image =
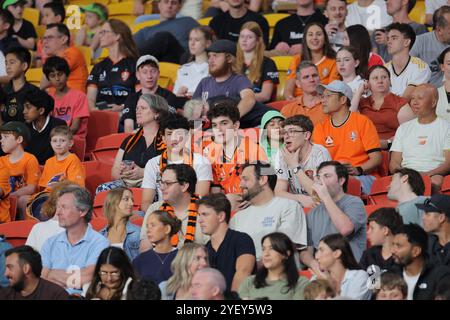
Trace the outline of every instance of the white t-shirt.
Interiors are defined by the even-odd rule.
[[[243,210],[237,212],[230,221],[229,227],[234,230],[246,233],[251,237],[254,243],[256,251],[256,259],[260,261],[262,254],[262,250],[261,239],[266,235],[273,232],[281,232],[286,234],[294,243],[302,246],[307,244],[307,229],[305,216],[303,210],[298,202],[285,198],[275,197],[268,203],[261,206],[251,206]]]
[[[198,85],[201,80],[209,75],[208,62],[204,62],[200,63],[191,62],[183,65],[178,69],[177,75],[177,79],[174,86],[173,92],[176,94],[180,87],[184,86],[188,88],[188,93],[192,95],[195,91]]]
[[[407,65],[403,71],[397,69],[397,72],[402,72],[398,75],[394,70],[392,60],[384,65],[390,71],[391,83],[391,92],[397,95],[402,96],[404,92],[408,85],[417,85],[421,84],[426,83],[430,80],[431,74],[430,68],[427,63],[420,59],[416,57],[410,56],[410,59]]]
[[[157,182],[161,177],[160,164],[161,154],[149,160],[146,165],[144,171],[144,175],[142,183],[141,188],[146,189],[150,189],[157,190],[158,200],[162,200],[162,194],[160,186]],[[212,170],[210,161],[206,158],[198,153],[194,153],[193,158],[193,167],[196,173],[197,177],[197,181],[213,181]],[[182,160],[176,162],[168,161],[168,164],[180,164],[184,162]]]
[[[402,152],[402,161],[401,166],[422,172],[426,172],[434,169],[440,165],[445,161],[444,154],[444,150],[450,150],[450,125],[447,121],[437,117],[436,120],[428,124],[420,124],[416,118],[404,123],[398,127],[392,146],[390,151]]]
[[[426,14],[433,14],[436,10],[445,5],[449,5],[449,4],[448,0],[425,0],[425,10]]]
[[[355,92],[360,86],[364,81],[361,77],[362,76],[357,75],[353,80],[347,83],[346,84],[352,89],[353,95]]]
[[[46,221],[35,224],[32,228],[27,238],[26,245],[33,247],[36,251],[40,252],[41,249],[44,243],[47,239],[66,230],[59,226],[58,220],[53,218]]]
[[[355,1],[351,4],[346,7],[348,11],[345,22],[345,26],[348,27],[353,25],[360,24],[366,27],[370,31],[384,27],[392,23],[393,20],[391,16],[387,14],[386,4],[384,0],[375,0],[372,4],[367,7],[362,7],[358,5],[357,1]]]
[[[292,170],[290,170],[284,160],[280,151],[278,151],[275,157],[274,165],[277,175],[278,179],[288,181],[290,188],[290,192],[294,194],[306,194],[306,191],[302,189],[302,187],[296,174],[294,174]],[[306,159],[301,164],[302,168],[307,175],[312,179],[316,173],[317,168],[322,162],[331,160],[331,157],[328,151],[324,146],[317,144],[313,144],[311,151]]]
[[[416,286],[418,280],[420,276],[420,273],[415,276],[408,276],[404,270],[403,272],[403,277],[405,281],[407,284],[408,289],[407,300],[413,300],[413,296],[414,290]]]

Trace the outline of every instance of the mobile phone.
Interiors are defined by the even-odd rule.
[[[96,107],[100,110],[108,109],[112,108],[108,105],[108,103],[104,101],[98,101],[100,102],[96,102]]]

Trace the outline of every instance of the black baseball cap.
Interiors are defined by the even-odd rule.
[[[25,142],[29,142],[31,138],[31,136],[30,131],[28,127],[25,123],[18,121],[12,121],[6,123],[0,127],[0,131],[3,132],[14,132],[18,134],[20,136],[22,136],[25,141]]]
[[[232,56],[236,56],[236,44],[233,42],[229,40],[225,39],[221,39],[214,42],[207,48],[206,47],[206,52],[223,53],[228,53],[234,55]]]
[[[449,195],[441,194],[436,194],[426,199],[423,204],[416,204],[416,207],[426,212],[436,212],[443,213],[448,217],[450,218],[450,197]]]
[[[24,102],[27,102],[38,108],[44,108],[45,110],[45,115],[47,115],[53,111],[54,107],[54,99],[46,92],[35,87],[28,92],[24,99]]]

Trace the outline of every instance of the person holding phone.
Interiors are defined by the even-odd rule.
[[[327,24],[325,25],[325,29],[328,35],[330,43],[335,51],[339,50],[343,46],[345,30],[345,20],[347,13],[347,5],[346,0],[328,0],[324,11],[324,15],[329,19]]]

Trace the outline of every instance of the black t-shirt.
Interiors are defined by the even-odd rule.
[[[264,42],[267,48],[269,41],[269,26],[267,20],[263,16],[252,11],[248,10],[246,14],[243,17],[235,19],[227,12],[223,13],[223,12],[216,16],[210,21],[209,25],[214,31],[216,35],[219,39],[227,39],[237,43],[239,35],[242,25],[249,21],[253,21],[257,23],[261,28],[263,32],[263,36]]]
[[[260,93],[262,89],[262,86],[265,81],[270,81],[274,84],[278,84],[279,83],[279,79],[278,70],[275,63],[271,58],[265,57],[264,56],[263,61],[261,67],[261,76],[258,82],[253,83],[253,91],[256,93]],[[243,73],[248,76],[249,71],[246,67]]]
[[[281,42],[286,42],[290,46],[302,43],[303,36],[303,32],[306,25],[312,22],[318,22],[325,26],[329,20],[317,9],[313,15],[305,16],[299,16],[296,14],[294,14],[281,20],[275,25],[273,37],[271,42],[270,49],[274,49],[277,44]]]
[[[255,247],[252,239],[248,234],[229,229],[228,230],[222,242],[219,247],[217,253],[213,248],[210,240],[206,245],[208,252],[210,266],[219,270],[224,276],[226,280],[228,290],[231,290],[231,287],[234,275],[236,272],[236,262],[239,257],[244,254],[249,254],[255,256]]]
[[[161,154],[163,150],[158,150],[156,143],[154,140],[147,148],[147,144],[144,136],[141,136],[135,144],[131,149],[124,153],[123,160],[132,160],[135,164],[141,168],[144,168],[147,162],[151,159]],[[124,139],[119,149],[125,150],[128,142],[134,135],[133,135]]]
[[[87,85],[95,85],[97,88],[97,93],[96,102],[100,102],[103,101],[109,104],[117,104],[119,105],[124,104],[129,95],[135,92],[135,86],[137,82],[135,71],[136,60],[129,58],[125,58],[114,64],[108,57],[103,60],[94,66],[88,78]]]
[[[37,286],[33,293],[25,297],[15,290],[9,287],[4,289],[2,299],[7,300],[69,300],[69,295],[66,290],[58,285],[44,279],[40,278]]]
[[[24,122],[23,110],[24,110],[23,104],[25,99],[26,95],[33,90],[39,90],[37,87],[25,81],[25,84],[16,92],[14,91],[12,83],[9,83],[5,88],[6,97],[6,101],[5,105],[1,107],[1,115],[3,122],[15,121],[19,121]]]
[[[31,38],[37,38],[37,34],[35,29],[32,23],[24,19],[23,18],[21,28],[16,32],[14,33],[18,36],[26,40],[26,39]]]
[[[439,238],[435,235],[430,234],[432,235],[429,235],[428,246],[428,250],[429,258],[432,264],[437,265],[445,265],[449,267],[450,267],[450,242],[449,242],[443,246],[439,243]]]
[[[20,45],[17,40],[18,39],[13,38],[11,34],[8,34],[6,37],[0,40],[0,51],[2,51],[5,56],[6,54],[6,53],[10,48],[20,46]]]
[[[31,135],[31,141],[24,150],[32,154],[37,158],[40,165],[44,165],[47,159],[48,159],[54,155],[54,152],[51,146],[50,141],[50,132],[54,127],[67,125],[65,121],[61,119],[50,116],[49,122],[42,132],[38,132],[33,128],[32,124],[27,124],[29,128]]]
[[[394,259],[392,256],[385,260],[382,255],[382,246],[373,246],[368,249],[364,251],[362,255],[359,263],[362,269],[366,271],[369,266],[374,265],[379,267],[381,271],[386,270],[391,271],[399,269],[399,265],[395,263]]]

